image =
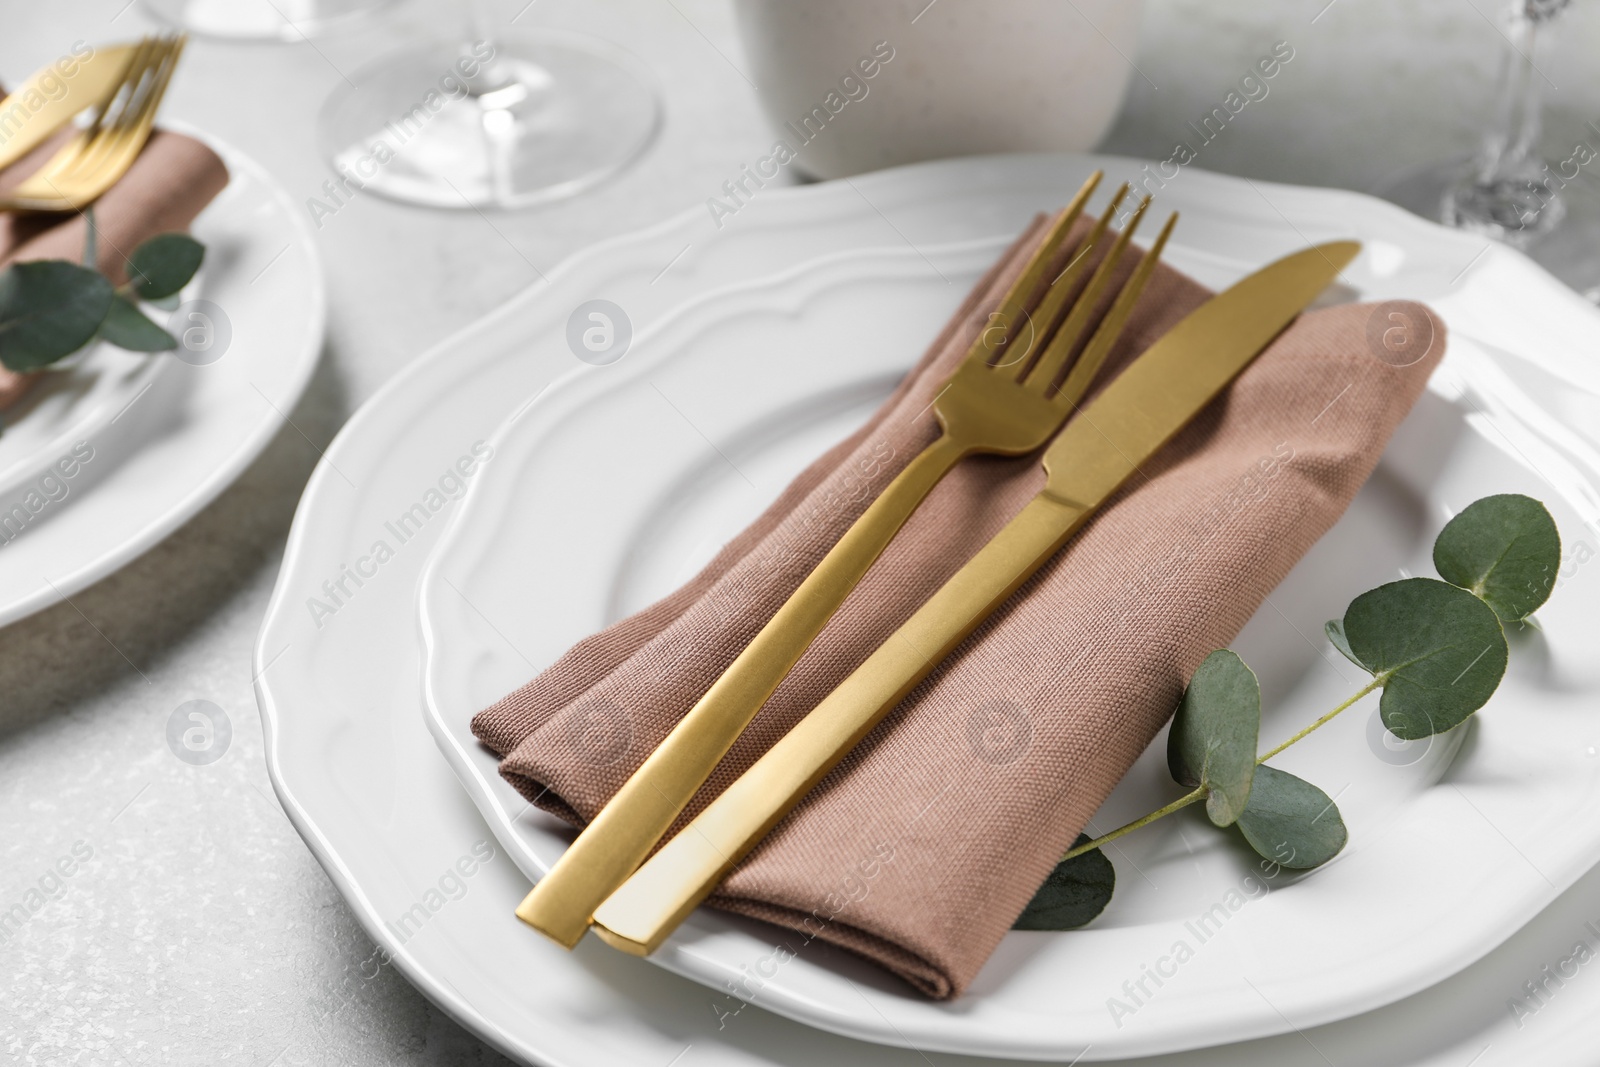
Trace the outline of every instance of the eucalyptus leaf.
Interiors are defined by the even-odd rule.
[[[37,370],[84,347],[95,335],[109,311],[113,297],[112,285],[99,272],[61,259],[11,264],[0,272],[0,363],[15,372]]]
[[[111,308],[100,327],[100,336],[111,343],[129,351],[142,352],[166,351],[177,348],[177,341],[165,330],[145,316],[141,311],[125,298],[120,295],[114,298]]]
[[[1353,663],[1365,670],[1365,665],[1357,658],[1351,649],[1344,631],[1342,620],[1328,620],[1325,626],[1325,633],[1332,645],[1343,655]]]
[[[1443,579],[1482,598],[1503,621],[1518,621],[1530,615],[1546,601],[1554,587],[1561,559],[1560,536],[1554,521],[1543,503],[1517,493],[1481,497],[1448,522],[1433,545],[1434,564]]]
[[[1112,898],[1115,885],[1115,870],[1108,858],[1097,848],[1057,864],[1012,927],[1021,930],[1069,930],[1083,926],[1099,915]],[[1079,835],[1074,847],[1090,840],[1086,835]]]
[[[1261,712],[1259,683],[1254,673],[1233,651],[1225,649],[1212,652],[1194,673],[1172,723],[1167,752],[1169,770],[1175,780],[1186,786],[1207,788],[1206,811],[1213,824],[1226,827],[1238,819],[1247,802],[1254,773]]]
[[[154,236],[137,247],[130,257],[128,274],[133,291],[142,299],[154,300],[170,296],[180,291],[194,276],[204,257],[204,246],[189,235],[178,233],[168,233]]]
[[[1385,727],[1398,738],[1414,740],[1453,728],[1486,703],[1499,684],[1507,665],[1508,649],[1497,615],[1486,603],[1466,590],[1430,578],[1412,578],[1383,585],[1358,597],[1349,606],[1341,624],[1353,659],[1373,673],[1383,690],[1379,709]]]
[[[1348,833],[1335,803],[1320,788],[1288,772],[1263,764],[1258,767],[1248,803],[1237,824],[1245,839],[1257,853],[1281,866],[1293,869],[1307,869],[1319,866],[1338,854],[1347,842]]]

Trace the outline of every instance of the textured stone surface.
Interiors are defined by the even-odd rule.
[[[0,631],[0,907],[10,907],[43,880],[54,894],[16,937],[0,945],[0,1052],[16,1064],[487,1064],[504,1062],[427,1003],[389,967],[372,976],[371,945],[282,814],[266,778],[249,661],[296,499],[323,446],[346,417],[402,365],[583,246],[700,202],[770,142],[746,83],[725,57],[738,54],[725,0],[547,0],[526,7],[515,25],[562,25],[622,42],[656,69],[666,94],[667,128],[641,168],[570,205],[513,215],[425,213],[362,197],[324,222],[317,236],[328,267],[331,307],[328,349],[310,390],[266,452],[234,487],[157,549],[67,603]],[[1349,0],[1218,6],[1197,0],[1150,0],[1130,103],[1106,147],[1116,152],[1165,158],[1186,124],[1220,103],[1233,81],[1280,39],[1291,42],[1297,57],[1196,161],[1201,167],[1279,180],[1367,188],[1398,169],[1469,148],[1500,39],[1484,15],[1465,5]],[[329,173],[314,151],[313,116],[341,75],[400,45],[446,32],[455,6],[432,0],[408,4],[362,30],[296,46],[191,45],[167,112],[218,134],[270,166],[297,200],[314,195]],[[128,39],[151,25],[125,0],[7,5],[0,42],[0,72],[14,80],[81,39]],[[1600,31],[1597,8],[1578,4],[1545,70],[1557,87],[1546,147],[1563,157],[1600,109],[1600,85],[1580,75]],[[216,703],[233,725],[232,745],[218,762],[198,767],[174,758],[164,734],[174,708],[196,698]],[[526,0],[494,4],[503,25]],[[65,858],[71,877],[49,874]]]

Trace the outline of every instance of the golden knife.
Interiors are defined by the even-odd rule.
[[[81,112],[104,102],[107,96],[119,85],[135,46],[119,45],[95,49],[82,58],[62,59],[36,72],[0,102],[0,169],[8,167],[47,139]]]
[[[614,947],[640,956],[653,952],[722,879],[919,681],[1063,546],[1095,509],[1233,380],[1360,251],[1359,243],[1346,241],[1312,247],[1267,266],[1214,297],[1179,322],[1071,420],[1044,452],[1045,488],[834,691],[627,880],[594,914],[595,933]]]

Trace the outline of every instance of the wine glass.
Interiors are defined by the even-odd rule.
[[[660,107],[648,76],[631,56],[595,38],[549,30],[493,33],[482,0],[468,5],[472,24],[468,40],[419,48],[387,57],[351,76],[327,101],[318,121],[319,146],[337,173],[312,213],[337,211],[351,197],[366,191],[399,201],[442,208],[518,208],[575,195],[612,176],[638,158],[653,140],[660,123]]]
[[[1543,86],[1547,79],[1537,63],[1549,33],[1548,25],[1570,4],[1570,0],[1511,0],[1503,28],[1504,43],[1496,81],[1495,100],[1477,150],[1469,160],[1432,165],[1404,174],[1374,191],[1415,213],[1519,248],[1592,300],[1600,300],[1600,215],[1589,204],[1573,205],[1568,190],[1582,165],[1597,157],[1592,150],[1552,164],[1540,156],[1538,144],[1542,130]],[[1569,210],[1582,206],[1582,217],[1569,218]]]
[[[397,0],[143,0],[143,6],[158,19],[194,35],[221,39],[292,42],[318,35],[354,18],[392,5]]]

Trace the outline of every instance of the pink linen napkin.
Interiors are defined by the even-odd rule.
[[[1419,304],[1391,303],[1433,340],[1409,365],[1371,347],[1368,326],[1379,308],[1353,304],[1304,314],[1220,397],[1112,498],[1090,524],[907,698],[729,876],[709,904],[785,927],[775,935],[794,952],[818,938],[875,960],[932,998],[949,998],[964,990],[1098,806],[1166,721],[1192,672],[1209,652],[1228,643],[1299,558],[1337,520],[1370,472],[1443,353],[1443,325]],[[655,604],[580,642],[546,670],[475,717],[475,735],[503,758],[500,772],[532,802],[576,826],[593,817],[899,469],[938,432],[928,406],[1042,233],[1038,219],[975,289],[917,366],[867,424],[820,458],[687,585]],[[683,818],[700,809],[846,676],[1043,485],[1038,459],[967,459],[936,488],[728,754]],[[1159,266],[1101,380],[1128,362],[1211,294],[1179,272]]]

